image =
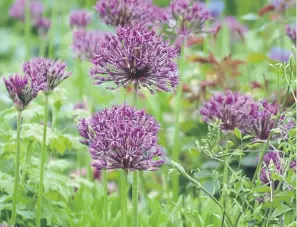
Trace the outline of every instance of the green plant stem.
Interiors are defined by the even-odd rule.
[[[226,192],[226,188],[224,187],[227,187],[228,181],[228,158],[229,157],[225,156],[224,165],[223,180],[222,197],[223,205],[225,210],[226,209],[227,199],[228,201],[228,196]],[[224,209],[221,226],[223,226],[225,218],[226,213]],[[225,153],[227,153],[226,151]]]
[[[40,175],[38,191],[37,212],[36,210],[36,227],[40,227],[41,213],[41,209],[43,194],[43,190],[44,172],[45,167],[46,151],[47,146],[46,143],[47,128],[48,114],[48,94],[45,94],[45,99],[44,118],[43,139],[42,149],[41,158],[40,171]]]
[[[83,73],[82,62],[80,58],[78,58],[77,65],[78,80],[79,92],[79,96],[81,102],[83,100],[84,90],[84,77]]]
[[[120,175],[121,183],[120,181],[121,191],[121,223],[121,227],[127,227],[127,175],[126,170],[121,170]]]
[[[133,173],[133,177],[132,194],[132,204],[133,210],[132,208],[133,213],[132,218],[132,227],[138,227],[138,171],[134,171]]]
[[[30,1],[26,1],[25,4],[25,30],[24,30],[26,50],[25,59],[28,60],[29,60],[31,53],[30,41],[31,39],[31,23],[30,6]]]
[[[226,211],[225,209],[217,199],[210,193],[196,180],[187,174],[183,167],[179,164],[177,162],[171,161],[171,163],[179,172],[182,175],[196,186],[197,188],[201,190],[211,198],[222,210],[225,214],[232,227],[234,226],[232,222],[232,220],[229,215]]]
[[[132,227],[138,227],[138,177],[138,172],[136,169],[133,173],[133,177],[132,194]],[[138,94],[137,84],[135,84],[134,89],[134,95],[133,99],[134,105],[137,109],[137,100]]]
[[[174,130],[173,145],[172,154],[172,158],[175,162],[179,160],[180,142],[179,133],[180,135],[180,122],[179,124],[180,116],[181,105],[182,87],[182,83],[178,86],[177,91],[175,96],[175,100],[174,107],[175,105],[174,112],[175,117]],[[172,197],[174,203],[178,200],[179,188],[179,177],[177,174],[173,174],[172,177]],[[181,83],[182,81],[182,77],[184,69],[185,61],[185,53],[184,55],[185,49],[185,45],[184,43],[181,47],[181,54],[179,64],[179,75]]]
[[[20,141],[21,123],[21,118],[22,112],[20,111],[18,111],[17,124],[17,146],[16,155],[15,174],[14,184],[13,199],[13,204],[11,221],[11,225],[14,226],[15,226],[16,220],[16,214],[17,198],[19,183],[19,177],[20,159]]]
[[[108,186],[107,175],[107,171],[105,170],[103,170],[103,175],[104,191],[104,227],[109,227],[107,226],[108,220]]]
[[[59,7],[55,7],[55,1],[57,0],[52,0],[51,15],[51,25],[49,33],[49,39],[48,48],[48,52],[49,58],[53,58],[54,56],[54,50],[55,34],[55,26],[56,12],[56,8],[58,8]]]

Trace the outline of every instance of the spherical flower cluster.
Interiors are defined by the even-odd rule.
[[[187,35],[191,33],[196,34],[203,32],[205,32],[204,27],[206,21],[211,19],[211,15],[204,5],[194,2],[191,0],[173,0],[170,5],[170,9],[167,16],[167,20],[168,24],[177,34],[182,35]]]
[[[83,10],[78,10],[71,12],[69,19],[70,27],[73,28],[85,28],[91,21],[91,16],[87,11]]]
[[[116,35],[106,35],[103,41],[102,40],[100,50],[92,60],[93,66],[90,72],[96,84],[101,84],[112,80],[116,85],[113,89],[120,87],[127,87],[133,83],[136,89],[143,87],[148,88],[152,93],[155,91],[169,91],[178,85],[178,79],[176,75],[177,66],[174,60],[177,54],[177,50],[167,42],[163,40],[163,36],[158,35],[153,29],[149,29],[144,25],[139,24],[132,27],[118,27]]]
[[[272,169],[277,173],[281,174],[283,170],[282,164],[282,160],[278,152],[269,152],[265,154],[263,160],[264,166],[261,171],[260,175],[260,179],[263,184],[266,184],[272,181],[271,179],[271,175]],[[272,166],[273,164],[273,168],[271,168]]]
[[[9,13],[11,17],[15,18],[23,22],[25,21],[26,4],[29,4],[28,8],[29,10],[30,15],[30,19],[32,23],[32,25],[38,29],[41,34],[46,34],[49,29],[51,24],[48,18],[43,17],[43,13],[44,9],[42,4],[41,1],[33,0],[28,1],[28,3],[24,0],[15,0],[15,2],[14,3],[10,9]]]
[[[228,91],[224,94],[219,94],[212,97],[209,102],[206,103],[200,110],[202,117],[205,122],[209,123],[213,122],[217,120],[221,120],[221,129],[224,131],[228,131],[233,130],[237,128],[244,131],[248,125],[248,104],[253,101],[249,96],[240,94],[235,92]]]
[[[24,110],[28,105],[31,101],[33,99],[37,96],[39,89],[38,84],[34,84],[32,80],[27,76],[24,76],[17,74],[11,76],[7,79],[5,78],[3,79],[10,98],[13,102],[17,110],[20,111]]]
[[[49,59],[41,58],[33,58],[33,59],[25,63],[24,62],[23,69],[24,73],[30,77],[35,83],[35,84],[39,84],[40,88],[44,93],[49,93],[64,80],[72,74],[65,71],[67,65],[59,60],[57,61]]]
[[[81,142],[89,147],[90,154],[93,160],[93,166],[98,169],[125,169],[130,171],[139,170],[154,170],[164,163],[162,147],[157,144],[158,139],[157,134],[159,130],[159,126],[153,117],[149,116],[142,110],[137,110],[133,107],[126,105],[121,105],[119,106],[114,106],[109,109],[105,109],[97,113],[89,119],[81,119],[78,127],[80,134],[83,138]]]
[[[286,33],[289,38],[290,38],[294,45],[296,45],[296,26],[292,26],[288,25],[286,27]]]
[[[73,41],[72,48],[74,52],[77,56],[81,58],[90,60],[94,57],[96,53],[100,52],[100,43],[103,38],[103,34],[99,32],[95,31],[94,31],[77,30],[73,32]]]
[[[146,23],[150,21],[153,15],[149,13],[154,11],[151,10],[152,4],[147,0],[98,0],[95,8],[100,16],[106,24],[114,26],[122,26],[130,24],[142,22],[142,23]]]
[[[248,132],[256,138],[261,139],[259,140],[264,140],[268,139],[270,132],[274,127],[276,118],[277,113],[278,115],[279,108],[278,104],[276,102],[272,103],[270,103],[265,100],[264,100],[257,103],[253,102],[250,106],[249,118],[251,119],[248,129]],[[277,127],[282,121],[282,119],[279,121]]]

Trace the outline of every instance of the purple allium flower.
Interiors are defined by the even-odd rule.
[[[25,12],[26,4],[26,0],[15,0],[14,4],[11,7],[9,12],[10,16],[15,18],[24,22],[25,18]],[[40,17],[41,19],[43,12],[43,6],[41,2],[41,1],[34,0],[30,0],[30,17],[34,24]]]
[[[77,30],[73,32],[73,41],[72,48],[74,52],[77,56],[81,58],[90,60],[94,57],[97,52],[100,52],[100,43],[103,38],[104,38],[103,34],[97,31],[95,31]]]
[[[296,25],[294,26],[287,25],[286,28],[286,33],[287,35],[291,40],[296,47]]]
[[[290,163],[290,168],[292,168],[295,172],[296,170],[296,159],[294,160]]]
[[[118,27],[116,35],[106,35],[104,39],[101,43],[101,48],[92,60],[93,66],[90,72],[96,84],[101,84],[112,80],[117,86],[109,89],[115,89],[121,87],[128,87],[131,83],[138,89],[145,87],[149,89],[152,93],[155,91],[169,91],[178,85],[178,77],[176,76],[177,64],[172,60],[176,57],[177,53],[176,49],[170,45],[167,41],[164,41],[161,35],[156,34],[155,30],[148,28],[144,25],[139,24],[132,27],[128,26],[124,27]]]
[[[59,60],[57,61],[39,57],[41,58],[34,58],[29,61],[24,63],[23,65],[23,69],[24,73],[30,77],[35,84],[39,84],[42,91],[46,93],[49,93],[64,80],[70,76],[72,74],[65,71],[67,65]]]
[[[278,152],[269,152],[265,154],[263,160],[264,166],[261,171],[260,175],[260,179],[263,184],[266,184],[270,182],[271,181],[270,176],[271,166],[273,163],[274,169],[275,171],[280,174],[282,171],[282,160]]]
[[[291,55],[292,55],[291,51],[288,51],[284,49],[277,47],[273,47],[268,54],[268,57],[273,60],[276,61],[284,62],[288,62]]]
[[[36,26],[38,29],[40,34],[45,35],[47,34],[49,29],[50,29],[51,23],[51,21],[49,19],[45,18],[39,18],[36,22]]]
[[[196,34],[203,32],[205,32],[204,25],[207,20],[211,19],[210,13],[203,4],[198,3],[191,0],[173,0],[170,4],[170,9],[168,13],[167,21],[170,27],[178,34],[183,35],[187,35],[191,33]]]
[[[87,11],[83,10],[78,10],[71,12],[69,19],[70,27],[72,28],[76,27],[77,28],[85,28],[91,21],[91,16]]]
[[[295,0],[271,0],[271,5],[275,8],[273,9],[277,12],[283,12],[288,8],[291,6],[293,6],[297,3],[296,2]]]
[[[93,161],[92,165],[98,169],[124,169],[132,171],[135,170],[155,170],[164,163],[162,147],[157,144],[158,140],[157,134],[159,130],[159,126],[155,119],[144,112],[144,110],[137,110],[133,107],[126,105],[119,105],[97,112],[95,115],[88,119],[81,119],[78,127],[80,134],[83,138],[82,143],[88,146]]]
[[[29,77],[25,76],[22,76],[18,74],[16,74],[6,79],[6,78],[3,79],[10,98],[14,103],[15,106],[18,111],[22,111],[23,110],[27,107],[31,100],[33,100],[37,95],[39,91],[39,89],[38,85],[33,84]]]
[[[200,109],[200,113],[204,121],[208,123],[216,121],[217,119],[221,120],[221,129],[224,131],[228,131],[233,130],[237,128],[244,131],[248,123],[247,119],[248,115],[248,104],[252,101],[250,97],[236,92],[227,91],[225,94],[219,94],[214,96]]]
[[[75,110],[79,109],[84,110],[88,110],[89,109],[87,100],[85,98],[84,100],[75,104],[73,108]]]
[[[265,140],[268,139],[271,130],[274,128],[276,117],[279,111],[279,105],[275,102],[270,104],[267,100],[263,100],[259,102],[261,103],[252,103],[250,106],[250,110],[249,114],[250,124],[248,125],[247,130],[250,134],[257,138],[261,140]],[[276,127],[283,127],[283,124],[288,124],[286,123],[285,122],[285,117],[283,114],[280,118]]]
[[[106,24],[114,26],[124,26],[130,24],[142,22],[142,23],[146,23],[150,21],[154,15],[150,15],[152,4],[147,0],[98,0],[96,4],[95,8],[100,16]]]

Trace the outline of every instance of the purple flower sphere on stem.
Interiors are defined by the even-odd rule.
[[[48,100],[49,96],[52,92],[56,86],[57,86],[64,80],[72,74],[66,72],[66,64],[60,61],[55,61],[50,59],[40,58],[34,58],[29,61],[24,63],[23,68],[24,73],[29,77],[37,84],[38,84],[40,88],[43,92],[45,96],[44,120],[43,133],[43,138],[41,158],[40,169],[40,174],[38,192],[38,196],[36,214],[36,226],[40,227],[41,223],[41,209],[43,194],[43,187],[44,175],[46,156],[46,152],[47,148],[46,143],[47,128],[48,120]]]
[[[266,184],[271,182],[271,165],[273,165],[273,167],[274,171],[280,174],[282,173],[283,169],[282,165],[282,161],[278,152],[269,152],[265,154],[263,160],[264,166],[261,171],[260,175],[260,179],[263,184]]]
[[[224,131],[231,131],[237,128],[241,130],[245,130],[245,129],[248,124],[248,104],[252,102],[252,100],[249,96],[245,95],[235,92],[228,91],[224,94],[219,94],[212,97],[209,102],[205,103],[203,107],[200,110],[203,120],[208,123],[215,122],[217,119],[221,121],[221,129]]]
[[[11,225],[15,226],[16,218],[16,211],[18,194],[19,180],[20,156],[20,142],[21,122],[21,118],[22,112],[35,97],[37,96],[39,89],[38,85],[33,83],[33,81],[29,77],[16,74],[14,75],[3,79],[9,96],[13,102],[18,112],[17,123],[17,149],[16,153],[15,174],[14,182],[13,199],[12,197],[13,203],[12,210]]]
[[[83,10],[78,10],[71,12],[69,19],[69,23],[71,28],[80,28],[85,29],[87,26],[91,21],[91,16],[87,11]]]
[[[148,0],[98,0],[96,4],[95,8],[100,16],[106,24],[111,25],[116,27],[121,26],[130,25],[136,23],[142,22],[143,23],[147,23],[154,19],[155,14],[153,12],[153,8],[152,4],[150,4]]]
[[[191,0],[173,0],[170,4],[170,9],[167,16],[167,21],[170,27],[179,35],[197,34],[205,32],[204,25],[207,20],[211,19],[211,14],[203,4],[198,3]]]
[[[149,89],[151,93],[158,91],[169,91],[175,88],[178,84],[178,79],[176,75],[177,66],[173,59],[177,56],[176,49],[171,46],[168,42],[164,41],[161,35],[156,34],[155,30],[148,28],[144,25],[139,24],[132,27],[128,26],[124,27],[118,27],[116,35],[106,35],[101,44],[101,48],[92,60],[93,66],[90,73],[96,84],[101,84],[106,82],[113,81],[117,86],[109,89],[115,89],[121,87],[127,87],[132,84],[138,89],[142,87]]]

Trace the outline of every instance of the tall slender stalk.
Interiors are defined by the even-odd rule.
[[[172,158],[174,161],[178,161],[179,157],[180,145],[180,140],[179,136],[180,132],[180,126],[179,121],[181,106],[182,87],[182,83],[181,83],[177,89],[177,91],[175,96],[174,111],[175,115],[174,132],[173,145],[172,154]],[[179,185],[179,177],[177,174],[173,174],[172,177],[172,197],[174,202],[178,201]],[[182,82],[183,70],[184,68],[185,62],[184,55],[185,49],[185,45],[184,43],[181,47],[181,54],[179,64],[179,72],[180,82]]]
[[[19,183],[19,177],[20,159],[20,140],[21,122],[21,116],[22,112],[20,111],[18,111],[17,124],[17,145],[16,156],[15,177],[14,182],[13,201],[13,205],[11,221],[11,225],[14,226],[15,226],[16,220],[16,214],[17,198]]]
[[[45,167],[46,149],[46,138],[47,130],[48,112],[48,94],[45,94],[45,99],[44,118],[43,139],[42,150],[41,157],[40,172],[40,176],[38,192],[37,210],[36,213],[36,227],[40,227],[41,211],[41,207],[43,194],[43,190],[44,172]]]
[[[196,180],[187,174],[183,167],[179,164],[173,161],[171,161],[171,163],[181,174],[182,175],[195,185],[198,189],[200,189],[206,194],[222,209],[225,214],[227,218],[230,223],[230,226],[232,227],[234,226],[231,218],[219,201],[210,193]]]
[[[55,33],[54,35],[55,29],[54,31],[55,26],[56,12],[56,8],[58,8],[59,7],[55,7],[55,1],[57,0],[52,0],[52,5],[51,10],[52,8],[51,15],[51,25],[49,33],[49,39],[48,48],[48,52],[49,58],[53,58],[54,52],[54,47]]]
[[[120,175],[121,183],[120,181],[121,191],[120,189],[121,193],[121,227],[127,227],[127,181],[127,175],[126,170],[121,170]]]
[[[221,226],[225,225],[224,224],[226,212],[225,213],[227,201],[228,199],[227,194],[225,190],[225,186],[227,185],[228,181],[228,160],[226,152],[227,153],[225,150],[225,157],[223,177],[223,184],[222,199],[223,203],[222,201],[225,211],[224,209],[223,216]]]
[[[30,6],[30,0],[25,2],[25,30],[24,30],[26,50],[25,58],[27,61],[30,57],[31,53],[30,39],[31,41],[31,23]]]
[[[107,171],[105,170],[103,170],[103,175],[104,191],[104,227],[109,227],[107,226],[108,220],[108,188],[107,175]]]
[[[78,80],[79,92],[79,96],[81,102],[83,100],[84,90],[84,77],[83,73],[82,62],[80,58],[78,58],[77,65]]]
[[[138,227],[138,172],[136,169],[133,173],[133,177],[132,194],[132,227]],[[137,85],[135,85],[134,90],[134,106],[137,107]]]

